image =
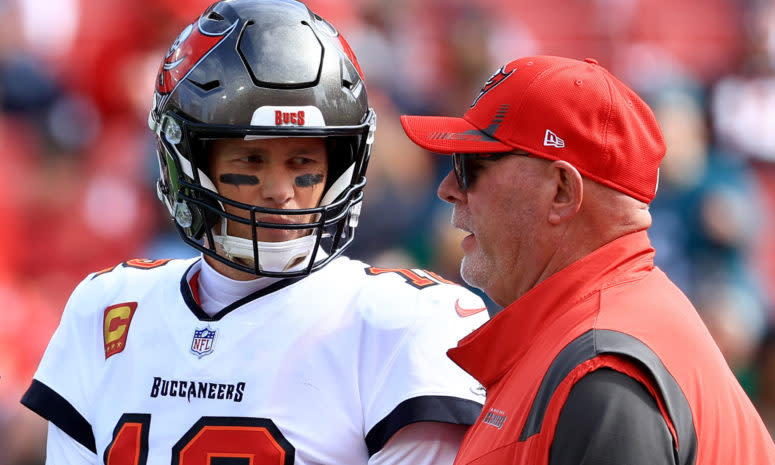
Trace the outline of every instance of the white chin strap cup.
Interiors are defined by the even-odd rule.
[[[315,236],[309,235],[295,239],[281,242],[257,242],[259,263],[259,269],[263,271],[279,272],[286,271],[304,261],[310,255],[315,243]],[[253,242],[247,239],[225,235],[214,235],[213,237],[216,243],[220,244],[227,256],[231,259],[238,258],[253,263],[254,259],[253,248]]]

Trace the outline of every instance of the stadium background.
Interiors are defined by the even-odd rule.
[[[449,168],[449,159],[426,154],[404,138],[399,122],[400,113],[462,115],[486,79],[501,65],[523,54],[549,54],[596,59],[644,96],[657,113],[669,145],[653,212],[652,240],[657,250],[657,262],[692,299],[771,430],[775,433],[775,341],[772,326],[775,292],[775,1],[763,0],[311,0],[308,5],[342,30],[358,57],[366,77],[370,99],[379,116],[362,221],[349,255],[380,265],[430,268],[458,281],[459,235],[449,227],[449,207],[435,197],[435,187]],[[153,141],[146,125],[154,78],[170,42],[211,2],[203,0],[0,0],[0,312],[0,465],[42,464],[45,424],[17,403],[55,327],[70,290],[87,274],[130,258],[188,257],[194,253],[179,242],[155,197],[156,164]]]

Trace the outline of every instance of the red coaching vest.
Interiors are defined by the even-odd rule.
[[[691,303],[653,262],[654,251],[644,230],[619,238],[548,278],[447,352],[452,359],[481,382],[488,392],[482,414],[466,435],[455,465],[518,464],[547,464],[558,417],[572,387],[585,374],[604,367],[620,371],[639,381],[654,397],[673,437],[673,452],[677,465],[775,464],[775,446],[758,413],[739,384]]]

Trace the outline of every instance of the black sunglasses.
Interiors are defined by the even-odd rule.
[[[453,153],[452,158],[453,168],[458,185],[461,191],[466,191],[475,181],[480,168],[475,162],[478,161],[497,161],[506,156],[513,155],[526,156],[530,156],[530,153],[522,151],[512,151],[510,152],[484,153]]]

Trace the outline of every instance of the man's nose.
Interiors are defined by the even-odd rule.
[[[451,169],[441,182],[437,190],[438,197],[442,200],[453,204],[457,201],[462,201],[465,195],[465,193],[459,188],[455,174]]]
[[[263,199],[272,203],[278,206],[282,206],[294,197],[294,180],[291,174],[282,169],[275,168],[266,170],[261,179],[261,195]]]

